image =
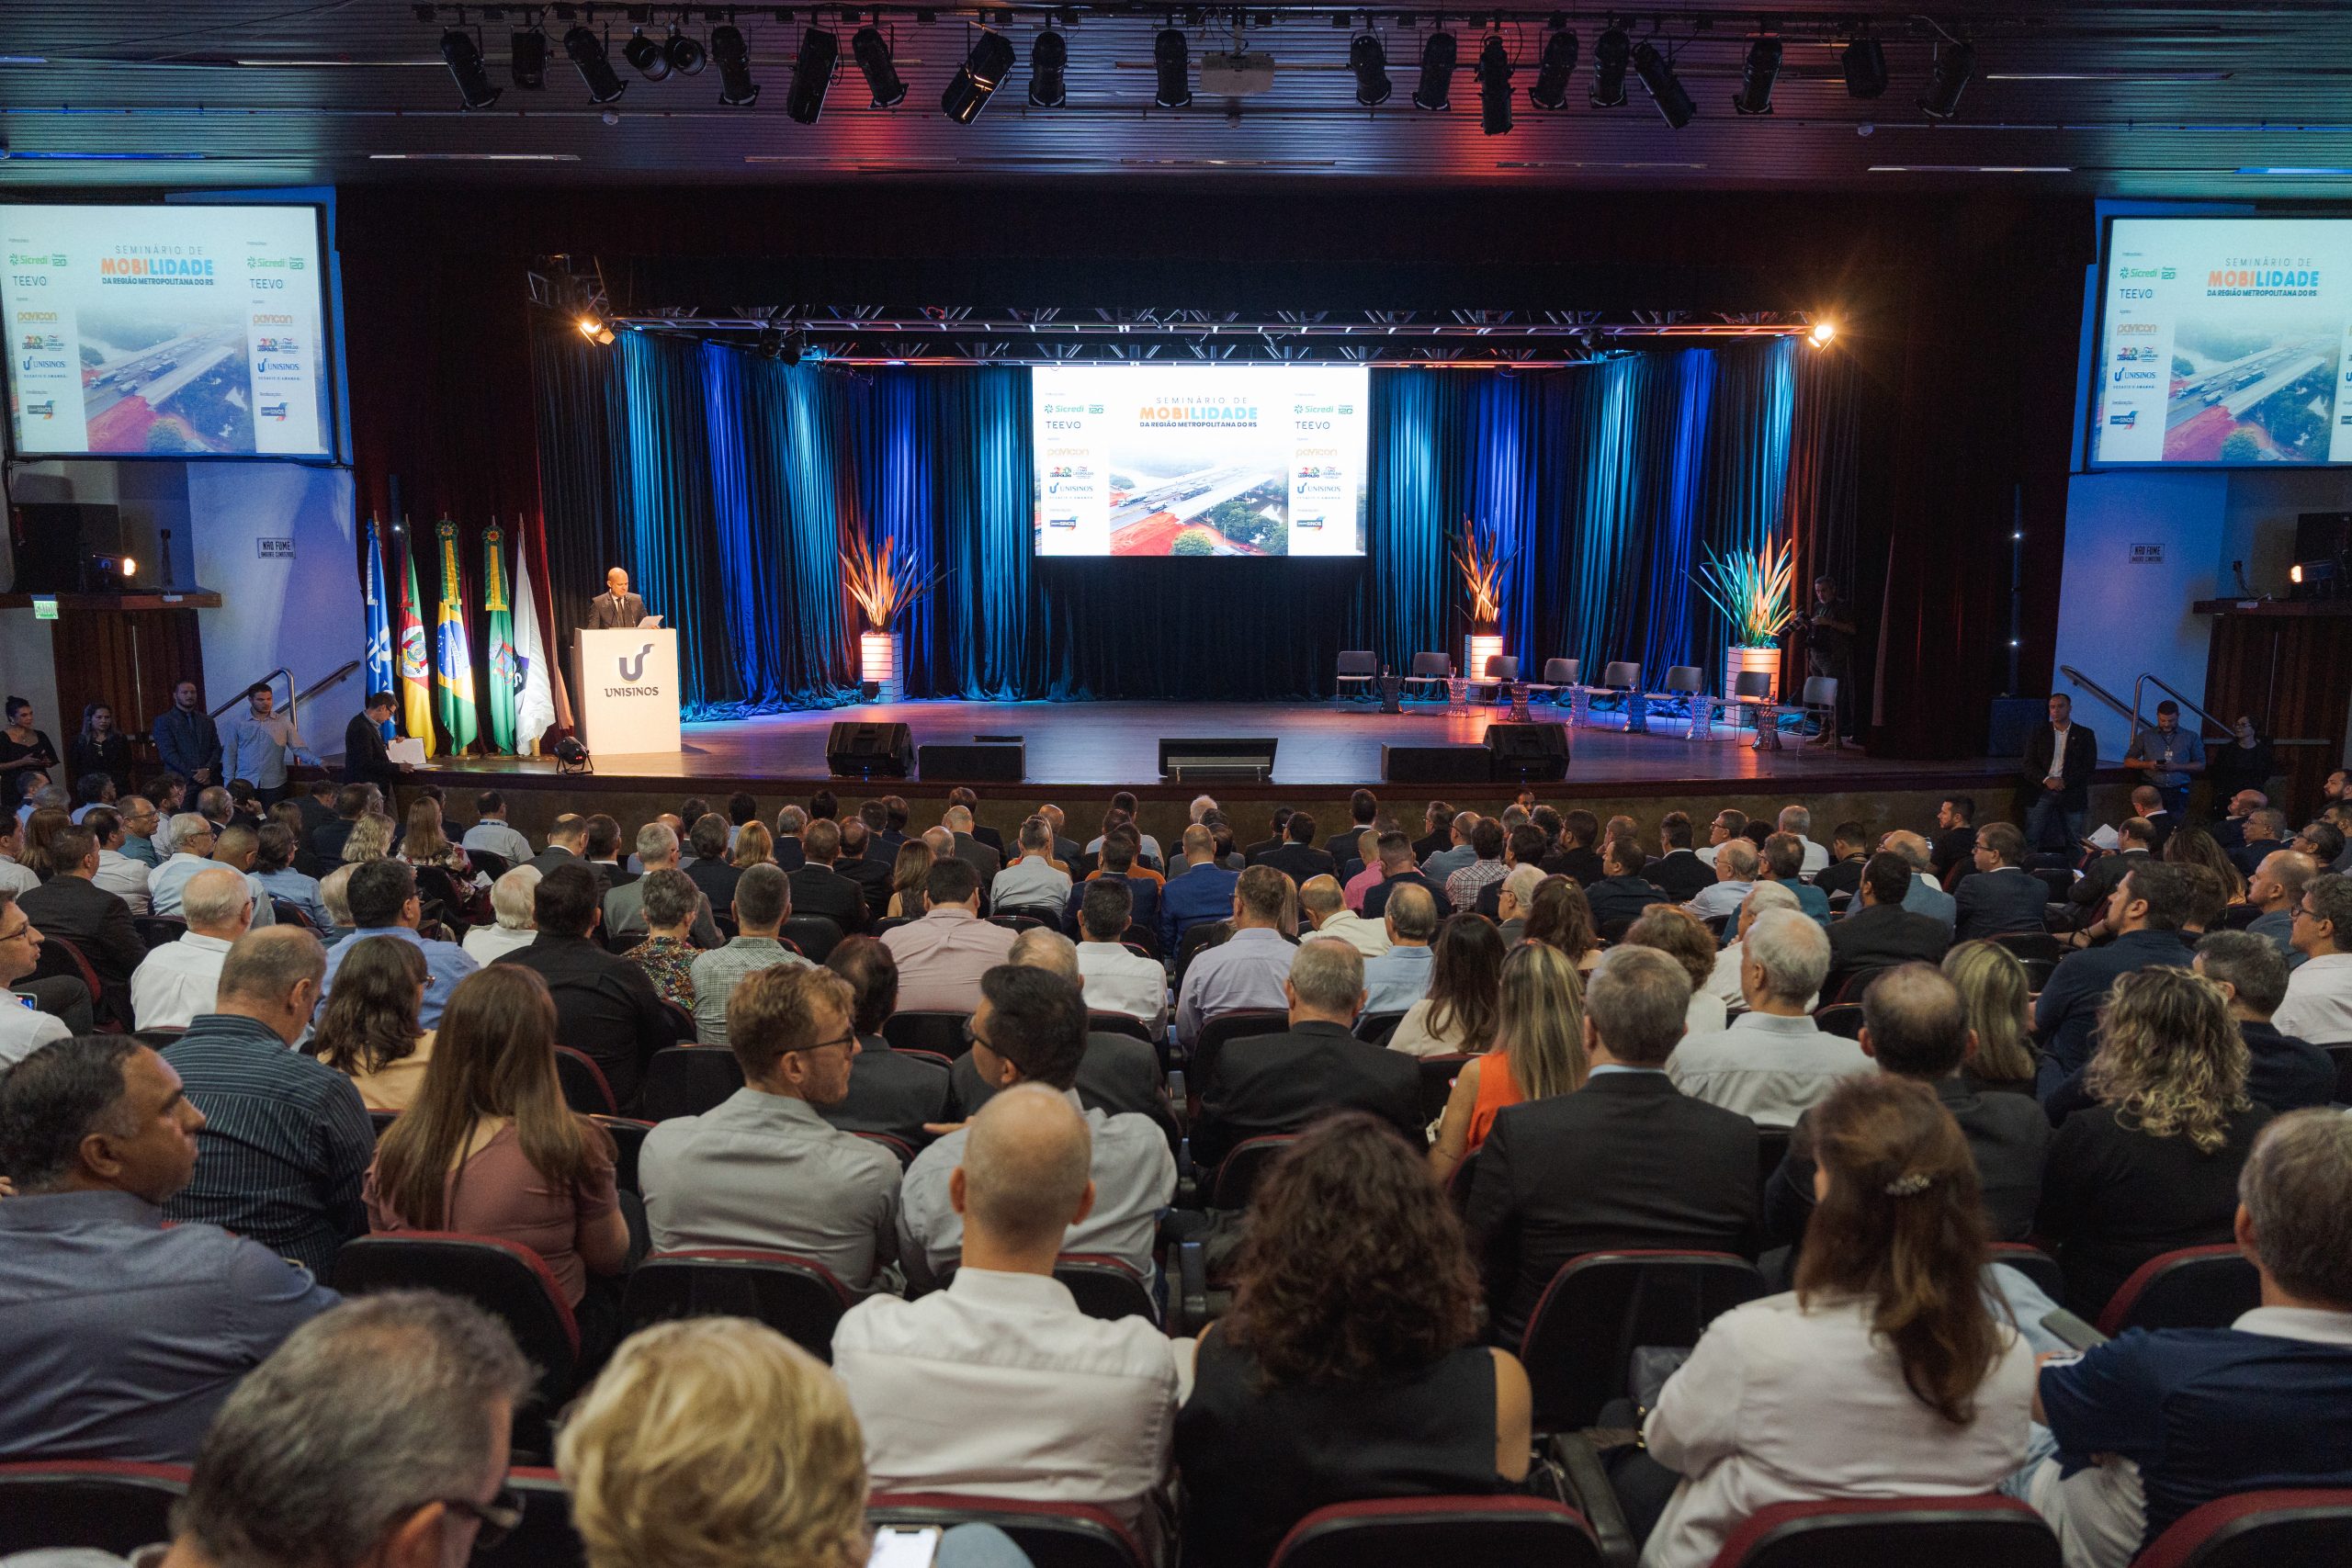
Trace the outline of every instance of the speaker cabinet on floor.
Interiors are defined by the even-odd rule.
[[[922,781],[1020,783],[1025,776],[1025,747],[1018,742],[1008,744],[926,744],[918,750],[918,773]]]
[[[865,723],[838,720],[831,728],[827,748],[828,767],[834,776],[871,778],[907,778],[912,762],[912,745],[910,727],[903,723]]]
[[[1420,746],[1385,744],[1381,748],[1383,782],[1396,784],[1485,784],[1493,779],[1493,765],[1488,748],[1476,745]]]
[[[1565,779],[1569,762],[1569,743],[1566,727],[1564,723],[1519,723],[1498,722],[1488,725],[1486,737],[1492,764],[1492,777],[1497,783],[1552,782]]]

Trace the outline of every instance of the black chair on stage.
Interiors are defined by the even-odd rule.
[[[1442,652],[1416,652],[1411,658],[1408,672],[1401,684],[1408,687],[1419,683],[1424,686],[1436,685],[1442,694],[1452,674],[1453,665],[1447,655]]]
[[[1560,701],[1560,693],[1574,691],[1581,682],[1580,660],[1569,658],[1549,658],[1544,662],[1542,682],[1530,683],[1530,693],[1542,692],[1552,694],[1555,707]]]
[[[1349,695],[1348,688],[1352,683],[1360,688],[1356,695],[1362,696],[1374,691],[1378,676],[1378,661],[1374,652],[1368,650],[1346,650],[1339,654],[1336,677],[1341,696]]]
[[[1519,682],[1521,660],[1516,655],[1489,655],[1480,674],[1479,683],[1495,700],[1499,701],[1508,694],[1508,687]]]

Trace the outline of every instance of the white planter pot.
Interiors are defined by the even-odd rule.
[[[876,702],[894,704],[904,700],[904,634],[898,632],[888,633],[868,631],[860,637],[861,681],[877,686]]]
[[[1736,694],[1738,675],[1748,672],[1764,672],[1771,681],[1770,698],[1777,702],[1780,696],[1778,683],[1782,650],[1775,647],[1734,647],[1726,649],[1723,693],[1726,697]]]

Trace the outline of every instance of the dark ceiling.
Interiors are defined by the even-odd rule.
[[[1833,5],[1770,13],[1785,51],[1770,116],[1736,116],[1730,103],[1758,23],[1756,9],[1711,4],[1615,11],[1634,42],[1656,37],[1698,107],[1687,129],[1670,130],[1634,77],[1623,107],[1588,105],[1603,13],[1590,8],[1454,11],[1442,25],[1461,41],[1449,112],[1422,112],[1409,103],[1431,13],[1373,12],[1396,93],[1376,111],[1356,106],[1347,51],[1366,14],[1291,6],[1238,12],[1085,4],[1062,10],[1069,54],[1067,107],[1033,109],[1024,99],[1044,6],[996,9],[1018,59],[987,111],[961,127],[940,112],[940,92],[977,36],[978,9],[886,7],[881,18],[910,94],[895,111],[871,109],[840,6],[817,12],[842,40],[841,65],[817,126],[794,123],[783,100],[810,8],[762,6],[466,6],[502,96],[492,108],[467,113],[437,48],[451,6],[426,21],[407,0],[206,0],[196,6],[0,0],[0,188],[472,181],[592,186],[664,180],[782,185],[872,175],[1329,176],[1384,182],[1512,180],[1558,187],[1897,190],[1959,188],[2214,197],[2332,197],[2352,189],[2352,31],[2345,5],[2052,4],[2000,10],[1959,4],[1927,16]],[[680,15],[698,39],[731,11],[747,38],[762,96],[754,108],[721,107],[718,70],[647,82],[619,58],[638,11],[659,38]],[[1195,91],[1204,54],[1231,47],[1237,17],[1249,48],[1276,61],[1272,90],[1240,101],[1200,95],[1188,109],[1154,107],[1153,37],[1172,17],[1186,34]],[[562,52],[563,12],[592,12],[628,89],[608,110],[594,107]],[[1493,28],[1514,61],[1512,132],[1482,135],[1474,58]],[[1582,47],[1566,109],[1546,113],[1528,100],[1553,19],[1565,19]],[[1939,34],[1973,45],[1975,74],[1948,121],[1920,112]],[[1874,101],[1849,97],[1839,68],[1841,41],[1865,24],[1883,40],[1892,85]],[[510,85],[507,39],[527,10],[543,10],[554,47],[541,91]],[[1148,244],[1151,215],[1140,207],[1123,220]],[[1366,222],[1405,220],[1407,214],[1366,209]]]

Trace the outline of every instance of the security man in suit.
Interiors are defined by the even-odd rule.
[[[625,570],[616,567],[606,573],[606,592],[593,602],[591,622],[592,629],[628,628],[637,626],[648,613],[641,595],[629,592],[629,577]]]

